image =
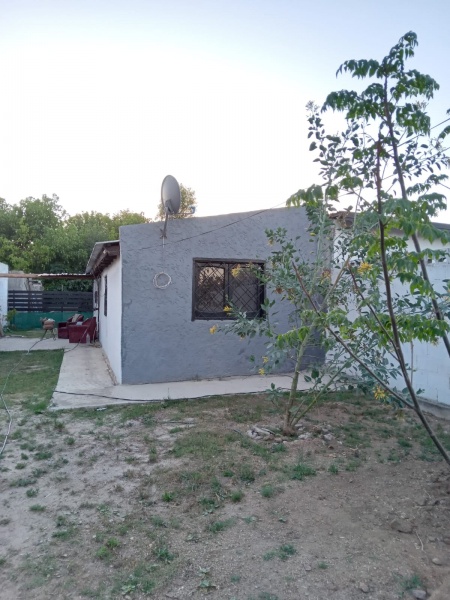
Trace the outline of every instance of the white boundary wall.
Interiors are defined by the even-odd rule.
[[[6,325],[6,317],[8,302],[8,284],[9,278],[0,278],[0,317],[2,325]],[[8,273],[9,269],[7,264],[0,263],[0,273]]]

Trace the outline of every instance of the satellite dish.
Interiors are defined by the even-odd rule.
[[[171,175],[167,175],[164,179],[162,183],[161,192],[161,201],[166,215],[174,215],[178,213],[180,209],[181,201],[181,197],[180,188],[178,183],[176,179]]]

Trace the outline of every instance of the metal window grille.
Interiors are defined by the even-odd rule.
[[[250,319],[262,315],[261,305],[264,301],[265,293],[264,285],[260,277],[264,270],[264,264],[260,262],[245,261],[245,262],[218,260],[214,261],[206,260],[194,260],[193,300],[193,319],[221,319],[226,320],[234,317],[224,309],[228,307],[246,313]]]

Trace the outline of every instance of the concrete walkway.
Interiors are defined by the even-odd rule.
[[[41,341],[35,338],[7,338],[0,338],[0,351],[26,351],[58,349],[63,348],[65,352],[57,385],[52,398],[51,408],[55,410],[88,407],[102,407],[139,402],[150,402],[179,399],[191,399],[211,396],[262,392],[268,389],[273,382],[279,388],[290,389],[291,377],[287,375],[267,376],[230,377],[210,380],[173,382],[136,385],[114,385],[108,366],[101,348],[93,345],[83,344],[69,344],[68,340],[55,340],[49,339]],[[299,389],[307,389],[310,385],[300,379]]]

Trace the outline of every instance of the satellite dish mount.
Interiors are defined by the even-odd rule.
[[[166,232],[167,228],[168,219],[170,215],[178,214],[181,204],[181,196],[179,184],[173,176],[167,175],[162,182],[161,191],[161,201],[165,215],[164,227],[161,231],[161,236],[163,240],[167,238]]]

